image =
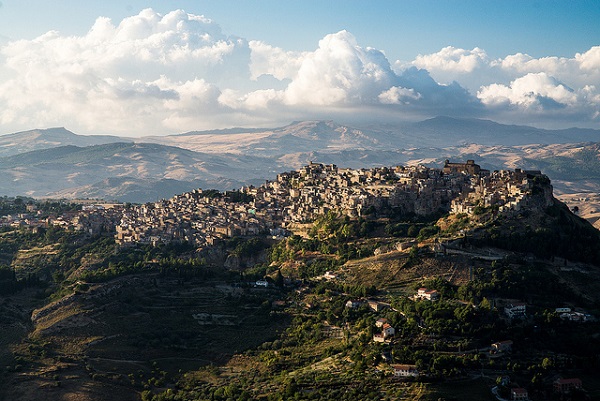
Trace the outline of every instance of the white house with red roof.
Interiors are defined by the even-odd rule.
[[[391,366],[394,372],[394,376],[397,377],[417,377],[419,374],[418,370],[416,366],[417,365],[405,364],[393,364]]]
[[[424,299],[432,301],[436,301],[439,300],[440,296],[439,292],[436,290],[431,290],[425,287],[422,287],[418,289],[417,295],[416,297],[420,299]]]

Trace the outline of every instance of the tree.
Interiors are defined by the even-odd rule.
[[[418,233],[419,235],[419,230],[416,225],[412,225],[408,228],[407,232],[407,236],[410,237],[417,237]]]
[[[291,378],[290,380],[285,383],[285,387],[284,394],[285,395],[287,399],[292,399],[298,390],[298,387],[296,382],[294,378]]]
[[[542,388],[543,384],[543,376],[542,374],[538,372],[539,373],[535,373],[531,380],[531,383],[534,387],[539,389]]]
[[[341,234],[344,239],[346,239],[353,236],[354,235],[354,231],[353,226],[348,224],[344,224],[341,229]]]
[[[284,284],[284,278],[282,274],[280,268],[276,273],[273,279],[274,281],[275,286],[282,288]]]
[[[491,304],[489,300],[485,297],[484,297],[478,306],[482,309],[490,310],[491,308]]]

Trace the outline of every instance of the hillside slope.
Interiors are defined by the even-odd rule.
[[[107,238],[84,238],[70,232],[65,245],[57,237],[54,274],[58,281],[54,298],[35,302],[36,292],[27,289],[0,303],[3,344],[0,360],[5,368],[1,375],[0,400],[37,400],[42,393],[45,400],[127,400],[268,399],[271,395],[309,400],[425,399],[494,400],[489,389],[497,376],[507,376],[527,387],[532,395],[545,389],[555,376],[567,374],[583,378],[586,389],[592,397],[600,393],[592,378],[599,372],[590,356],[599,351],[598,322],[578,323],[561,321],[553,312],[556,307],[567,307],[597,314],[600,309],[600,267],[559,257],[562,251],[551,247],[534,256],[544,238],[552,245],[553,236],[572,239],[574,243],[591,244],[585,233],[589,226],[557,203],[554,209],[494,221],[484,213],[465,226],[462,234],[453,234],[445,220],[439,220],[440,236],[416,238],[419,246],[399,251],[393,244],[415,238],[386,236],[388,220],[365,222],[319,220],[315,225],[321,239],[315,249],[314,238],[289,237],[273,247],[271,264],[231,273],[221,265],[206,265],[205,254],[197,254],[189,247],[150,247],[112,249]],[[528,318],[512,321],[503,316],[502,306],[516,299],[527,303]],[[421,377],[402,381],[392,375],[397,363],[416,364]],[[384,318],[396,331],[394,341],[381,343],[372,340],[379,331],[376,321]],[[435,303],[413,298],[418,288],[425,286],[436,289],[443,298]],[[509,339],[515,344],[511,353],[491,354],[491,343]],[[49,239],[41,233],[21,242],[21,247],[39,246]],[[250,284],[258,278],[276,282],[279,273],[286,278],[277,286],[263,287]],[[528,226],[534,227],[528,244],[512,235]],[[344,224],[352,226],[348,238],[341,242],[336,237]],[[86,271],[99,273],[77,277],[78,265],[86,261]],[[496,229],[495,243],[487,243],[484,233]],[[529,384],[536,373],[545,380],[542,385]],[[430,224],[434,222],[404,221],[397,224]],[[353,247],[364,255],[346,256]],[[435,249],[441,242],[447,245],[446,253]],[[70,254],[74,242],[82,252]],[[542,367],[542,358],[556,356]],[[348,307],[348,301],[356,301],[361,306]],[[326,268],[330,271],[328,280],[323,277]]]
[[[18,155],[0,158],[0,172],[7,178],[0,183],[0,193],[11,196],[24,194],[37,197],[94,197],[141,202],[171,196],[176,193],[199,187],[229,187],[240,186],[244,183],[260,179],[273,168],[269,161],[255,156],[241,156],[204,154],[179,148],[153,144],[115,143],[87,147],[65,146],[23,153]]]

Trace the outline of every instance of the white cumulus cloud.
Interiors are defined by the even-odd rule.
[[[492,84],[484,87],[478,92],[478,96],[484,104],[493,105],[500,105],[504,104],[521,106],[525,108],[533,108],[538,110],[562,108],[569,106],[575,106],[578,101],[578,96],[574,91],[545,73],[530,73],[522,77],[512,81],[510,85]]]
[[[600,46],[595,46],[583,54],[577,53],[574,59],[579,62],[581,70],[588,71],[592,71],[596,73],[596,74],[600,73]]]
[[[296,75],[302,63],[308,52],[298,52],[286,51],[280,48],[274,47],[266,43],[259,41],[250,41],[249,44],[251,51],[251,63],[250,67],[252,79],[256,79],[262,75],[271,75],[279,80],[290,79]]]
[[[479,68],[489,63],[488,57],[485,51],[477,47],[471,50],[467,50],[448,46],[436,53],[425,55],[418,55],[415,59],[412,64],[423,69],[439,71],[447,71],[457,73],[470,73]]]
[[[578,53],[571,57],[563,57],[549,56],[536,58],[524,53],[518,53],[495,59],[490,58],[484,50],[477,48],[470,50],[448,46],[433,54],[420,55],[411,62],[396,61],[395,68],[399,71],[403,71],[412,66],[426,69],[439,83],[451,85],[454,81],[477,96],[486,109],[489,117],[503,116],[506,123],[517,116],[520,122],[527,121],[527,115],[535,115],[538,123],[546,115],[550,126],[557,122],[557,118],[562,118],[564,125],[593,125],[600,113],[599,96],[597,88],[600,81],[600,46],[596,46],[583,53]],[[512,114],[495,114],[500,110],[510,110]]]
[[[219,85],[225,82],[233,86],[248,78],[250,50],[245,40],[223,36],[219,26],[205,17],[188,14],[180,10],[163,15],[147,9],[114,25],[108,18],[98,18],[87,34],[82,36],[64,36],[54,30],[35,39],[10,42],[1,49],[6,68],[10,69],[13,77],[0,83],[0,121],[7,125],[28,124],[34,126],[68,125],[88,131],[108,131],[130,135],[132,127],[145,133],[159,133],[171,128],[174,115],[198,116],[222,107],[217,100],[220,94]]]
[[[341,31],[337,33],[328,35],[319,42],[319,47],[316,51],[305,55],[296,75],[286,90],[286,102],[291,105],[306,104],[324,105],[337,104],[374,103],[382,91],[393,86],[395,77],[388,60],[381,51],[375,49],[359,47],[353,35],[346,31]]]
[[[394,86],[389,89],[384,91],[378,95],[379,101],[383,104],[409,104],[411,100],[416,100],[422,97],[421,95],[413,89],[409,89],[401,87]]]
[[[178,10],[163,14],[147,9],[120,22],[101,17],[82,35],[70,37],[53,30],[33,40],[0,41],[0,122],[5,132],[41,127],[64,126],[81,133],[109,133],[127,135],[161,134],[222,127],[260,124],[272,126],[302,119],[324,118],[393,120],[407,116],[414,118],[450,115],[493,118],[507,111],[526,120],[531,113],[539,122],[546,116],[563,118],[565,125],[574,122],[592,125],[600,117],[600,45],[570,57],[534,57],[520,53],[492,60],[482,48],[463,49],[447,45],[437,53],[420,55],[411,61],[390,63],[382,50],[361,45],[351,33],[344,30],[324,36],[314,50],[290,51],[263,42],[224,34],[218,24],[208,18]]]

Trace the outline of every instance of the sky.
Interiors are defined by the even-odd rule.
[[[134,137],[233,127],[277,127],[297,120],[326,119],[354,125],[416,121],[440,115],[487,119],[510,124],[524,124],[547,128],[585,127],[600,128],[600,21],[600,1],[427,0],[409,1],[302,0],[160,1],[0,0],[0,134],[39,128],[63,126],[79,134],[111,134]]]

